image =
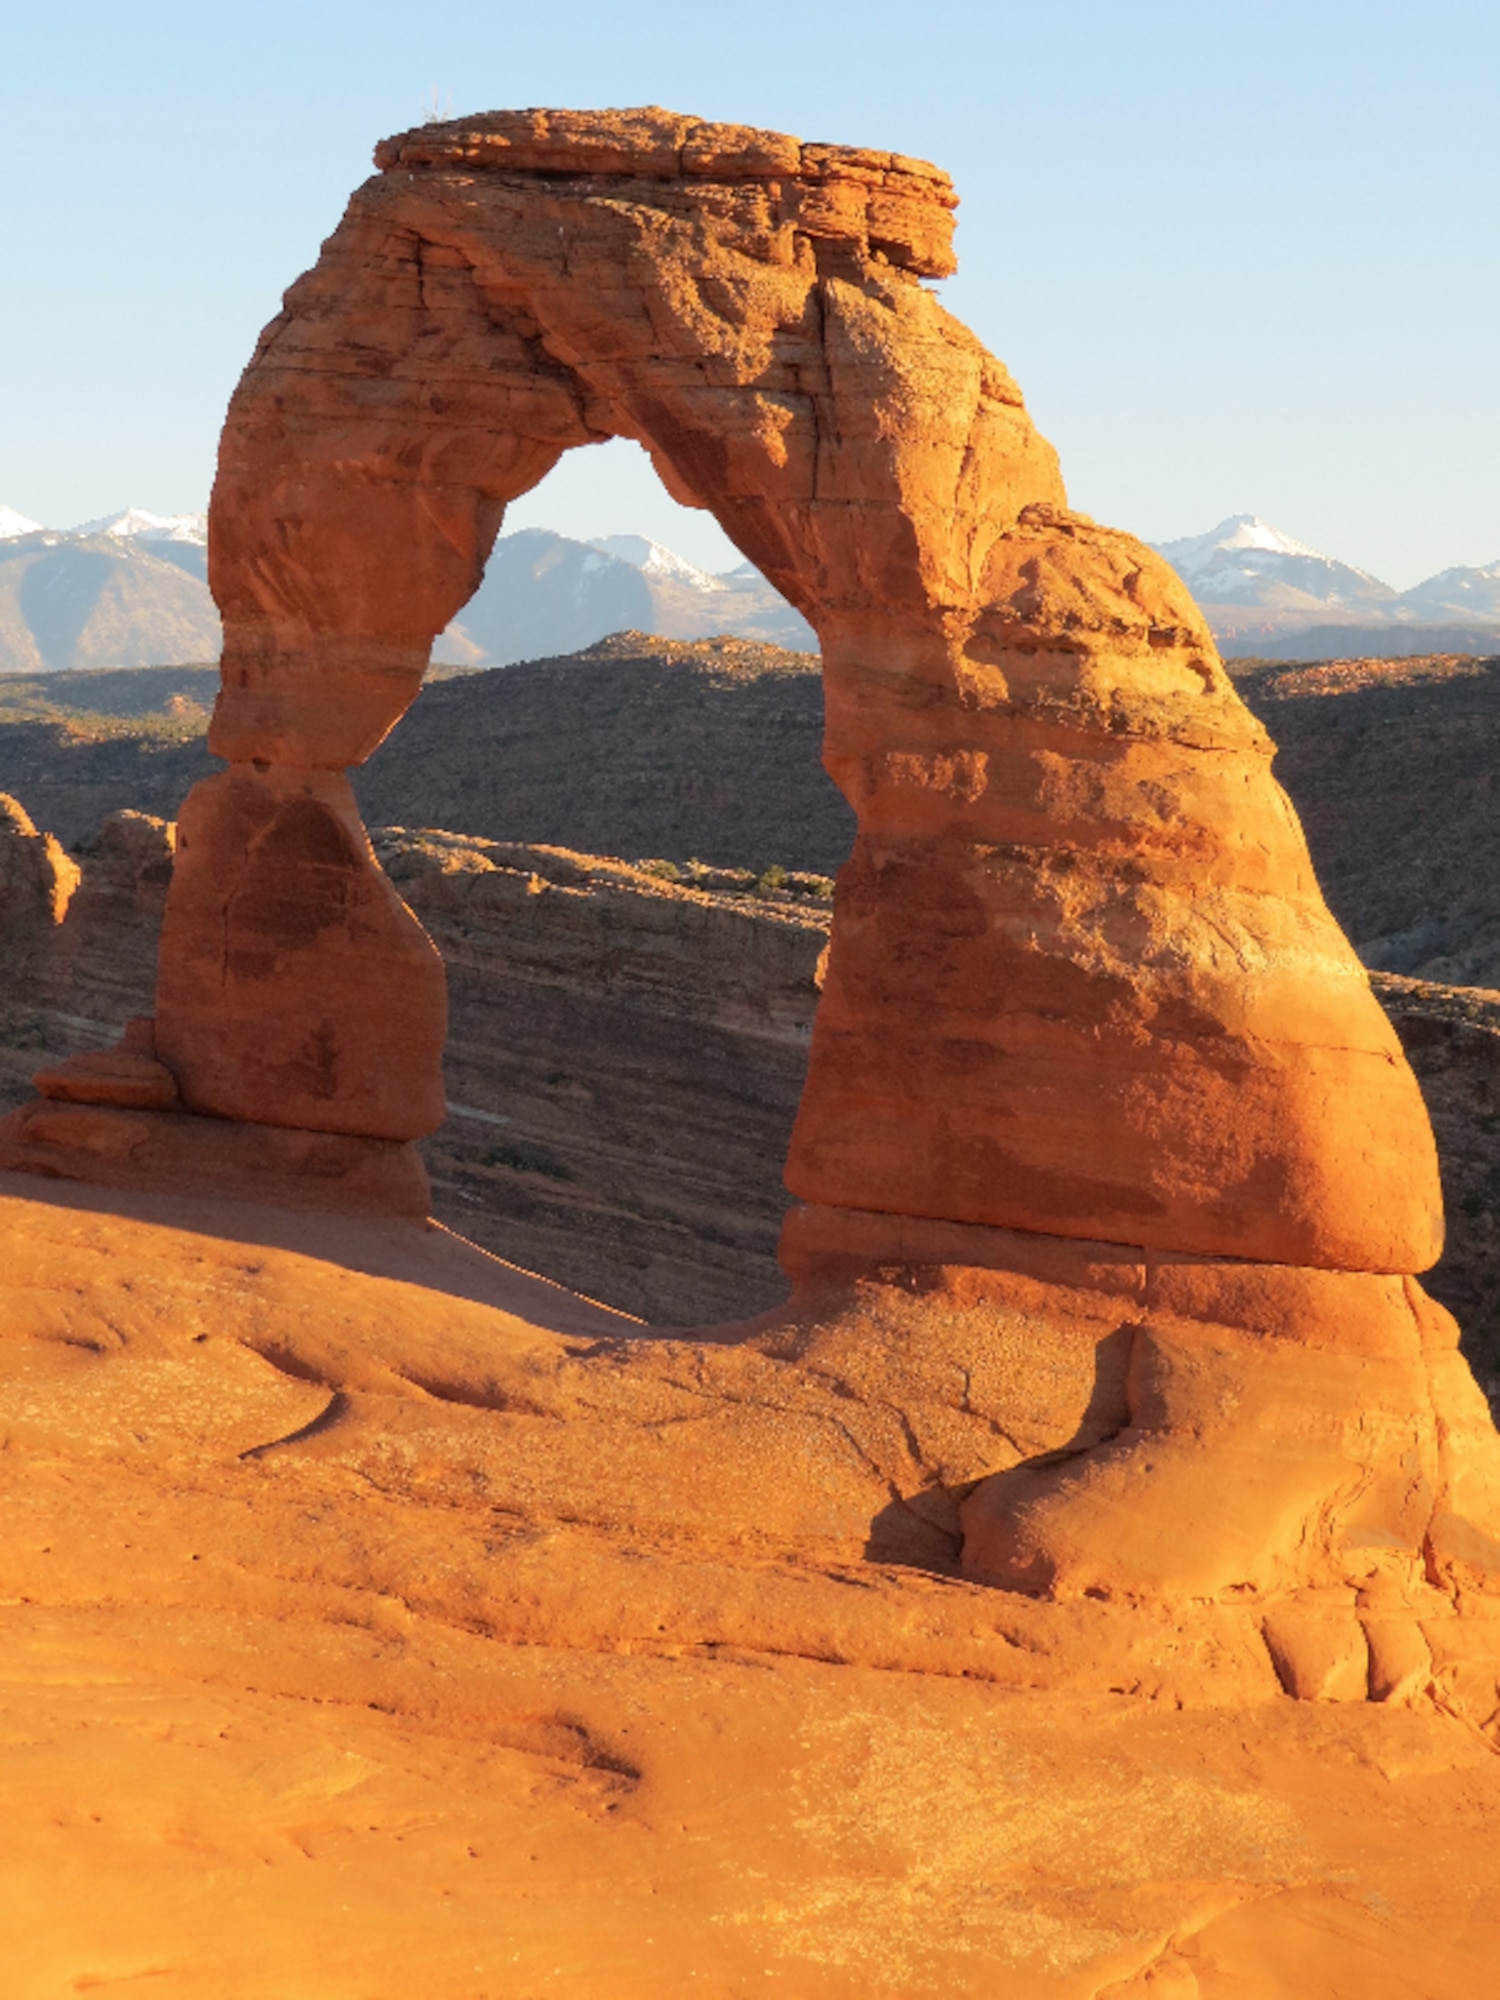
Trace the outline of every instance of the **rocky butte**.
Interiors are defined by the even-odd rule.
[[[952,270],[950,183],[923,162],[649,111],[496,113],[387,140],[337,231],[261,339],[228,412],[209,536],[226,649],[211,746],[226,765],[182,810],[154,1010],[119,1047],[50,1069],[3,1129],[7,1692],[3,1872],[17,1994],[144,1980],[171,1994],[703,1994],[1088,1996],[1473,1996],[1499,1949],[1500,1439],[1421,1276],[1443,1240],[1432,1135],[1401,1049],[1319,892],[1296,819],[1183,585],[1141,544],[1075,514],[1011,378],[921,282]],[[474,590],[505,508],[570,448],[619,434],[642,441],[677,498],[704,507],[821,637],[830,771],[857,815],[787,1173],[786,1304],[752,1325],[654,1334],[431,1227],[416,1142],[442,1120],[443,967],[374,858],[345,775],[401,718],[439,633]]]

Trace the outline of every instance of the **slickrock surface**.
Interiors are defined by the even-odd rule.
[[[1316,1597],[1273,1640],[1322,1665],[1322,1700],[1286,1698],[1255,1606],[1048,1605],[942,1575],[942,1513],[892,1502],[890,1482],[993,1461],[995,1397],[1089,1398],[1089,1367],[1063,1386],[1034,1371],[1034,1296],[947,1302],[864,1293],[863,1316],[735,1345],[659,1341],[422,1227],[0,1183],[0,1472],[8,1530],[0,1547],[0,1887],[8,2000],[137,1984],[166,2000],[359,2000],[795,1994],[801,2000],[989,1999],[1470,2000],[1486,1991],[1499,1945],[1500,1760],[1456,1709],[1473,1697],[1477,1625],[1431,1596],[1420,1609],[1438,1664],[1402,1652],[1403,1616]],[[1364,1630],[1374,1634],[1392,1699],[1361,1701]],[[867,1559],[872,1519],[888,1558]]]
[[[761,1986],[790,1908],[795,1990],[1177,1993],[1396,1991],[1458,1999],[1491,1956],[1500,1687],[1500,1442],[1447,1315],[1416,1282],[1442,1249],[1437,1155],[1413,1074],[1318,886],[1265,731],[1239,700],[1181,583],[1144,547],[1076,514],[1006,372],[919,282],[951,270],[951,187],[929,166],[647,111],[495,113],[398,137],[252,357],[225,424],[210,546],[226,644],[210,747],[228,761],[182,808],[154,1007],[107,1066],[67,1064],[0,1131],[0,1165],[109,1185],[47,1204],[17,1185],[7,1272],[17,1378],[11,1449],[61,1469],[20,1484],[19,1607],[123,1606],[104,1650],[137,1671],[196,1616],[225,1696],[324,1692],[389,1713],[372,1639],[418,1660],[425,1732],[448,1744],[454,1834],[475,1791],[453,1636],[586,1658],[569,1707],[526,1701],[546,1745],[650,1793],[665,1718],[653,1856],[576,1846],[569,1881],[488,1937],[574,1941],[537,1984],[589,1993],[644,1879],[682,1907],[676,1853],[700,1856],[694,1934],[723,1927],[722,1990]],[[656,1339],[430,1232],[350,1163],[418,1174],[413,1142],[442,1122],[443,963],[365,837],[348,778],[414,699],[432,641],[472,590],[504,509],[568,448],[611,433],[641,438],[676,494],[705,506],[820,634],[827,767],[857,815],[787,1168],[786,1303],[752,1324]],[[1170,1749],[1089,1805],[1068,1788],[1054,1859],[1007,1834],[1057,1791],[1025,1729],[995,1763],[1028,1775],[1019,1808],[952,1774],[1004,1694],[1047,1693],[1043,1724],[1098,1752],[1097,1702],[1226,1715],[1189,1758],[1217,1806],[1295,1707],[1362,1711],[1349,1736],[1304,1723],[1295,1781],[1258,1767],[1248,1843],[1198,1790],[1150,1820]],[[815,1664],[829,1705],[752,1753],[693,1754],[690,1714],[723,1746],[771,1713],[741,1669],[793,1687]],[[870,1900],[898,1853],[932,1849],[961,1892],[923,1892],[915,1940]],[[1416,1770],[1427,1835],[1389,1882],[1374,1801]],[[130,1056],[170,1073],[185,1110],[118,1106]],[[729,1852],[673,1772],[760,1816]],[[869,1670],[883,1677],[852,1767],[831,1747]],[[308,1612],[321,1680],[280,1675],[287,1636]],[[219,1607],[260,1624],[237,1688]],[[868,1842],[855,1863],[820,1803],[841,1790]],[[383,1978],[403,1942],[388,1888],[378,1907]],[[1305,1829],[1335,1799],[1345,1832],[1317,1853]],[[177,1978],[180,1932],[130,1969]],[[574,1915],[585,1870],[607,1918],[588,1936]],[[432,1978],[436,1895],[410,1933]],[[923,1748],[906,1733],[905,1677],[920,1678]],[[688,1940],[663,1961],[682,1991],[701,1965]],[[729,1676],[711,1700],[683,1677],[705,1658]],[[417,1836],[420,1806],[360,1820]],[[961,1720],[931,1681],[975,1682]],[[1102,1823],[1138,1858],[1104,1860]]]

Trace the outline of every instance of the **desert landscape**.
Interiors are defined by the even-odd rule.
[[[442,952],[448,980],[447,1122],[425,1145],[436,1214],[476,1242],[627,1312],[664,1324],[741,1317],[774,1303],[784,1284],[774,1253],[786,1198],[780,1175],[803,1080],[838,867],[853,838],[854,816],[821,767],[822,687],[818,659],[737,641],[671,643],[623,633],[572,658],[428,683],[402,725],[355,775],[355,792],[383,865]],[[1500,1184],[1495,1163],[1500,967],[1493,885],[1500,875],[1490,777],[1500,760],[1500,660],[1420,656],[1404,660],[1236,667],[1234,685],[1277,741],[1276,772],[1299,810],[1322,888],[1365,964],[1419,1080],[1438,1141],[1447,1223],[1445,1252],[1426,1283],[1459,1320],[1469,1361],[1490,1397],[1500,1394]],[[8,691],[15,722],[0,725],[0,783],[81,868],[81,886],[55,924],[48,876],[16,867],[8,906],[13,969],[0,1019],[0,1105],[23,1102],[37,1064],[110,1043],[153,1006],[156,940],[172,864],[174,816],[192,785],[215,768],[205,741],[216,668],[69,675],[44,707],[39,682],[18,678]],[[630,862],[588,852],[619,842]]]
[[[1474,653],[1225,664],[1180,574],[1144,544],[1076,513],[1012,378],[924,283],[951,271],[952,184],[924,161],[647,111],[492,113],[398,134],[259,344],[230,407],[207,534],[222,665],[20,674],[1,685],[0,1396],[8,1509],[1,1901],[17,1998],[98,1988],[231,1996],[956,1995],[1045,2000],[1469,2000],[1500,1950],[1500,1436],[1500,1193],[1494,1161],[1500,986],[1490,804],[1500,659]],[[433,677],[430,653],[473,595],[506,507],[573,446],[637,438],[676,497],[711,510],[822,656],[751,638],[622,632],[567,655]]]

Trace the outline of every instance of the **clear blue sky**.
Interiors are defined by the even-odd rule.
[[[950,303],[1011,366],[1062,457],[1075,505],[1153,540],[1194,532],[1245,509],[1402,587],[1443,566],[1500,559],[1500,0],[1149,4],[768,0],[759,5],[439,0],[98,3],[7,8],[0,96],[5,141],[0,192],[0,500],[58,527],[130,502],[170,512],[204,504],[222,409],[259,328],[336,221],[379,136],[418,122],[431,87],[459,113],[502,105],[646,103],[927,156],[952,170],[964,199]],[[578,454],[512,516],[583,534],[633,530],[656,534],[701,560],[732,559],[705,517],[678,515],[626,447]]]

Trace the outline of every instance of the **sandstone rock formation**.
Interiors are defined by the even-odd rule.
[[[796,1196],[781,1247],[794,1298],[761,1325],[661,1346],[608,1334],[564,1353],[529,1331],[452,1369],[417,1356],[395,1371],[424,1394],[481,1408],[470,1469],[500,1509],[703,1549],[718,1577],[668,1587],[655,1628],[671,1642],[838,1648],[838,1657],[966,1673],[1006,1635],[1046,1682],[1330,1700],[1440,1699],[1481,1727],[1495,1717],[1500,1646],[1500,1446],[1446,1316],[1415,1283],[1442,1245],[1436,1157],[1415,1082],[1354,954],[1325,908],[1264,731],[1240,703],[1181,584],[1141,545],[1068,512],[1057,468],[1004,371],[919,282],[950,270],[948,183],[923,164],[649,112],[499,114],[398,138],[259,347],[230,408],[214,502],[211,577],[226,622],[223,685],[210,743],[230,765],[185,806],[162,943],[154,1042],[189,1111],[21,1113],[101,1119],[99,1152],[280,1146],[263,1186],[381,1147],[391,1162],[441,1118],[442,965],[377,866],[346,780],[416,694],[431,642],[474,588],[504,507],[570,447],[615,433],[641,439],[677,495],[704,506],[820,633],[827,687],[826,764],[858,816],[786,1179]],[[394,1463],[442,1472],[447,1448],[352,1400],[390,1375],[312,1325],[264,1344],[336,1400],[278,1436],[367,1480]],[[844,1640],[836,1590],[773,1611],[733,1566],[744,1558],[806,1566],[861,1557],[969,1581],[913,1628],[882,1594],[871,1639]],[[575,1580],[524,1571],[488,1630],[573,1633]],[[640,1605],[601,1589],[595,1639],[628,1644]]]
[[[759,888],[749,871],[655,870],[549,848],[379,827],[371,839],[382,864],[443,954],[450,999],[445,1125],[424,1145],[436,1216],[485,1248],[622,1310],[664,1325],[736,1319],[769,1306],[785,1291],[775,1259],[785,1151],[803,1079],[830,913],[820,897]],[[77,852],[82,871],[60,926],[51,917],[52,878],[34,880],[0,925],[0,1111],[22,1101],[36,1069],[118,1041],[126,1022],[149,1011],[174,829],[139,813],[112,815]],[[1500,1196],[1496,1183],[1495,1109],[1500,1100],[1500,996],[1376,974],[1371,981],[1417,1075],[1437,1136],[1448,1222],[1444,1259],[1423,1282],[1460,1319],[1466,1356],[1492,1401],[1500,1394]]]
[[[39,832],[18,800],[0,792],[0,932],[6,939],[10,978],[26,980],[44,951],[54,929],[61,925],[82,873],[49,832]]]
[[[815,1202],[1350,1269],[1422,1269],[1438,1250],[1435,1171],[1416,1092],[1351,954],[1323,912],[1295,823],[1269,777],[1269,744],[1232,695],[1202,624],[1170,570],[1135,544],[1066,515],[1057,470],[1003,371],[917,282],[951,269],[947,183],[916,164],[645,114],[509,114],[390,142],[321,260],[265,335],[230,410],[215,496],[212,576],[226,621],[225,682],[210,741],[235,767],[190,813],[164,944],[157,1033],[191,1105],[264,1121],[411,1137],[438,1114],[425,1099],[386,1116],[365,1101],[375,1077],[415,1073],[411,1009],[431,1028],[438,996],[414,986],[374,1040],[368,1009],[331,1006],[323,982],[389,978],[399,920],[288,924],[236,890],[249,820],[308,852],[344,901],[376,895],[324,775],[368,754],[416,692],[432,638],[473,589],[503,507],[571,446],[611,432],[641,437],[676,488],[714,511],[780,589],[818,622],[829,689],[828,763],[862,818],[789,1183]],[[287,1048],[265,1064],[268,1016]],[[245,931],[221,951],[219,912]]]

